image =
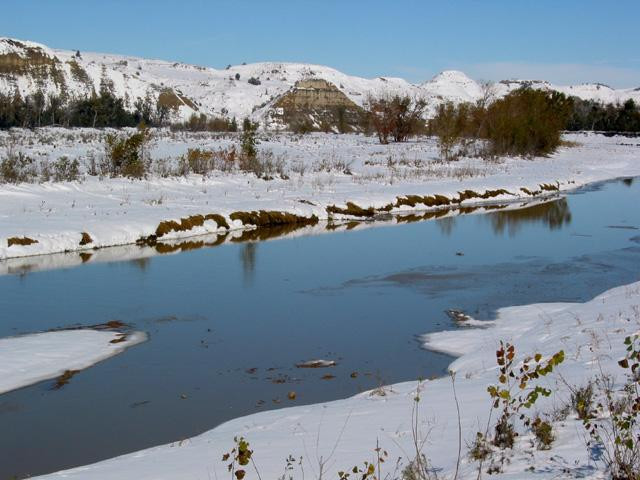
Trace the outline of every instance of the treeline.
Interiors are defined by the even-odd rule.
[[[546,155],[552,153],[560,144],[562,131],[574,131],[587,130],[609,132],[640,132],[640,110],[633,100],[627,100],[623,105],[605,104],[566,96],[558,92],[550,92],[524,87],[492,102],[480,101],[474,104],[466,103],[457,105],[446,103],[438,106],[435,117],[428,122],[428,133],[437,137],[441,155],[445,159],[449,160],[468,155],[487,156],[519,155],[524,156]]]
[[[0,130],[14,127],[31,128],[50,126],[108,128],[135,127],[142,124],[153,127],[167,126],[171,119],[171,108],[156,101],[148,95],[135,101],[132,112],[126,108],[124,99],[116,97],[109,89],[104,89],[99,93],[86,98],[69,100],[65,96],[51,95],[46,96],[40,91],[23,98],[17,91],[12,95],[0,94]],[[171,129],[177,131],[181,130],[199,132],[203,131],[222,132],[238,132],[237,120],[223,117],[209,117],[204,114],[193,114],[186,122],[171,123]]]
[[[566,128],[571,131],[589,130],[594,131],[617,132],[640,132],[640,107],[631,99],[627,100],[624,104],[620,105],[610,104],[604,104],[593,101],[573,98],[573,109]]]
[[[549,92],[523,87],[494,102],[480,101],[474,104],[453,105],[448,103],[439,106],[435,117],[427,124],[423,118],[426,108],[424,101],[398,96],[368,100],[362,114],[357,117],[355,128],[368,134],[376,134],[381,143],[404,141],[411,136],[427,133],[439,136],[446,156],[455,155],[456,150],[464,150],[464,140],[482,139],[491,143],[491,154],[543,154],[553,150],[559,142],[559,132],[563,130],[575,131],[586,130],[609,132],[640,132],[640,107],[631,99],[622,104],[607,104],[565,96],[557,92]],[[148,126],[167,126],[171,119],[171,108],[147,96],[136,100],[132,110],[127,108],[124,99],[116,97],[109,89],[102,89],[100,93],[79,99],[69,99],[63,95],[46,95],[40,91],[24,97],[18,92],[11,94],[0,94],[0,130],[14,127],[31,128],[47,126],[112,128],[134,127],[143,123]],[[172,130],[224,132],[237,132],[239,128],[235,119],[194,114],[187,121],[171,124]],[[344,125],[346,118],[343,111],[338,117],[338,131],[342,133],[352,131],[351,125]],[[305,133],[314,129],[309,127],[296,133]]]
[[[514,91],[491,103],[481,101],[474,104],[465,103],[457,105],[450,103],[441,104],[437,109],[435,117],[429,121],[428,128],[430,134],[437,136],[442,158],[449,160],[468,155],[489,156],[516,155],[528,156],[545,155],[551,153],[559,146],[562,132],[565,128],[572,112],[572,100],[561,93],[525,88]]]
[[[99,93],[86,98],[69,100],[65,97],[51,94],[46,97],[42,91],[23,97],[17,91],[12,95],[0,94],[0,128],[5,129],[13,127],[31,128],[47,126],[82,127],[92,127],[96,128],[109,127],[119,128],[124,127],[133,127],[143,123],[152,126],[161,126],[169,119],[169,109],[155,104],[149,96],[143,99],[139,99],[135,102],[133,111],[127,110],[123,99],[104,89]]]

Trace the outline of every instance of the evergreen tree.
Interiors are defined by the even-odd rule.
[[[255,159],[257,154],[256,145],[257,145],[256,132],[259,124],[251,122],[250,118],[245,118],[243,122],[243,127],[241,139],[241,150],[243,155],[249,159]]]

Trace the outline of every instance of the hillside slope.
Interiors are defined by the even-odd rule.
[[[357,106],[362,106],[367,97],[399,94],[427,100],[430,114],[440,102],[474,101],[482,96],[483,90],[478,82],[457,71],[446,71],[419,85],[412,84],[402,79],[382,77],[371,79],[350,76],[329,67],[309,64],[270,62],[230,66],[222,70],[170,61],[145,59],[127,56],[52,49],[37,43],[0,37],[0,93],[11,95],[18,91],[23,97],[41,90],[44,94],[66,94],[70,98],[85,97],[102,88],[108,88],[118,97],[124,98],[127,108],[133,109],[135,101],[146,96],[171,108],[173,120],[188,119],[193,113],[203,113],[209,116],[250,117],[265,126],[275,128],[284,127],[275,110],[275,105],[281,97],[294,88],[297,82],[312,79],[321,79],[333,85]],[[500,96],[526,83],[536,88],[559,91],[582,98],[606,102],[621,102],[629,98],[640,102],[640,88],[617,90],[598,84],[588,84],[576,86],[556,86],[546,81],[499,81],[494,88],[495,95]]]

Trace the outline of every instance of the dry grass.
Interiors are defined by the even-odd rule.
[[[36,240],[32,239],[28,237],[10,237],[7,239],[8,247],[14,246],[12,245],[24,246],[28,246],[30,245],[40,243]]]
[[[91,236],[86,232],[82,232],[81,237],[81,241],[80,239],[79,245],[83,246],[86,245],[93,243],[93,240]]]

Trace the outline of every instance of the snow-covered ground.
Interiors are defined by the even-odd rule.
[[[436,142],[428,137],[401,144],[380,145],[375,138],[358,135],[313,134],[304,136],[285,134],[262,134],[259,149],[263,158],[269,158],[288,178],[276,177],[268,182],[246,172],[217,170],[207,176],[195,175],[163,177],[160,172],[175,169],[179,158],[188,148],[217,149],[237,146],[238,138],[227,135],[173,133],[155,130],[151,153],[153,173],[146,180],[114,179],[83,175],[81,181],[37,184],[0,185],[0,259],[128,244],[154,233],[160,222],[193,215],[221,214],[233,229],[252,227],[228,216],[235,211],[270,210],[328,219],[327,206],[344,207],[348,201],[359,206],[381,208],[407,195],[441,195],[454,200],[466,189],[482,194],[489,190],[505,189],[508,193],[486,199],[474,198],[462,202],[462,206],[488,202],[520,201],[530,196],[526,191],[540,191],[543,184],[555,186],[564,191],[589,183],[624,176],[640,175],[640,139],[583,134],[565,135],[566,141],[577,142],[575,146],[564,147],[548,158],[508,158],[494,162],[473,158],[447,163],[439,161]],[[92,158],[98,163],[104,154],[104,131],[45,129],[33,131],[14,130],[0,133],[0,158],[10,151],[32,157],[37,165],[64,157],[80,160],[81,172],[86,172]],[[226,231],[212,219],[200,226],[163,236],[163,240]],[[37,241],[29,245],[8,244],[8,239],[25,237]],[[394,208],[390,213],[426,209],[424,204],[413,207],[405,205]],[[88,233],[93,242],[80,245],[83,231]]]
[[[139,332],[128,333],[122,341],[124,334],[112,331],[99,331],[91,329],[78,329],[46,332],[13,337],[0,338],[0,394],[42,381],[60,376],[67,371],[82,370],[110,357],[119,354],[128,348],[146,340],[146,334]]]
[[[91,480],[123,479],[152,480],[221,478],[228,474],[221,456],[232,448],[235,435],[248,439],[261,478],[279,478],[284,472],[286,458],[291,454],[296,460],[290,474],[295,478],[303,478],[297,461],[301,456],[304,473],[308,478],[318,478],[322,463],[325,479],[374,459],[376,443],[389,454],[382,473],[394,474],[397,458],[402,466],[415,457],[412,413],[417,405],[419,436],[425,439],[422,451],[441,478],[453,479],[458,455],[458,418],[451,378],[445,378],[392,385],[343,400],[260,413],[230,421],[197,437],[126,455],[92,465],[40,477]],[[624,371],[616,362],[625,355],[624,338],[638,331],[640,323],[640,286],[640,282],[610,290],[583,304],[540,304],[500,309],[496,319],[477,326],[479,322],[471,321],[472,326],[428,335],[422,338],[426,347],[460,356],[448,367],[454,372],[462,433],[462,453],[459,478],[476,478],[478,464],[468,457],[468,446],[479,432],[484,432],[491,407],[487,386],[497,383],[496,350],[501,339],[516,345],[516,369],[525,356],[539,351],[545,359],[563,349],[565,361],[539,383],[552,389],[551,397],[540,399],[529,414],[537,414],[552,421],[555,439],[550,450],[537,450],[532,433],[516,421],[519,434],[512,450],[494,451],[493,462],[485,461],[484,470],[492,463],[502,471],[495,478],[527,479],[550,478],[607,478],[596,450],[589,451],[585,445],[585,431],[572,409],[562,411],[569,401],[572,388],[583,386],[601,373],[614,375],[618,389],[624,381]],[[253,468],[248,466],[247,478],[257,478]],[[420,402],[414,400],[419,392]]]

